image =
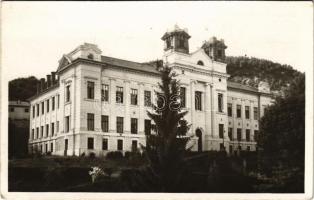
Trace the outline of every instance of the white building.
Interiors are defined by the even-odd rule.
[[[19,101],[9,101],[9,119],[14,120],[29,120],[30,115],[29,112],[29,108],[30,106],[28,102],[24,101],[23,101],[17,100]]]
[[[103,155],[110,151],[129,151],[133,148],[138,148],[140,143],[145,144],[145,134],[151,130],[151,122],[146,113],[150,108],[151,103],[157,99],[154,90],[158,90],[157,84],[160,80],[160,75],[153,64],[133,62],[101,55],[101,51],[96,45],[85,43],[61,58],[58,69],[38,84],[38,93],[30,99],[31,107],[29,147],[31,151],[38,150],[42,152],[51,152],[56,155],[79,155],[93,152],[97,155]],[[253,151],[257,147],[254,138],[258,132],[259,119],[263,115],[265,107],[272,102],[267,84],[260,84],[258,89],[226,81],[229,76],[226,72],[225,53],[226,47],[223,40],[212,38],[203,44],[201,48],[190,54],[188,41],[190,37],[186,30],[175,27],[172,31],[166,32],[162,38],[165,44],[163,61],[173,68],[178,74],[182,84],[181,93],[184,98],[182,104],[184,108],[189,111],[185,118],[192,125],[189,134],[193,135],[194,151],[217,150],[225,147],[228,152],[233,152],[239,149]]]

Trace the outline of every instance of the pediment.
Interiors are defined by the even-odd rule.
[[[191,61],[195,63],[196,64],[200,61],[202,61],[204,64],[204,66],[210,66],[212,64],[212,60],[210,58],[204,51],[202,48],[201,48],[196,51],[190,54],[191,56]]]
[[[59,61],[58,71],[62,69],[66,66],[70,64],[71,63],[72,63],[71,59],[65,55],[63,55],[61,59]]]

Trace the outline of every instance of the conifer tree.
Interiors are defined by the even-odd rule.
[[[175,79],[176,75],[168,66],[161,67],[161,82],[159,86],[161,93],[157,93],[158,97],[156,105],[153,105],[153,112],[147,111],[148,115],[155,124],[152,134],[146,135],[146,146],[142,146],[149,163],[149,170],[151,175],[153,176],[151,180],[157,188],[156,189],[162,192],[172,192],[177,190],[180,186],[180,182],[185,172],[184,154],[187,150],[187,144],[190,138],[186,134],[189,129],[189,125],[183,118],[187,113],[187,111],[182,111],[180,105],[179,97],[180,85],[179,81]]]

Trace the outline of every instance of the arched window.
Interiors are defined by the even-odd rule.
[[[197,65],[199,65],[204,66],[204,65],[203,61],[199,60],[197,63]]]
[[[93,54],[90,54],[86,57],[89,59],[94,59],[94,58]]]

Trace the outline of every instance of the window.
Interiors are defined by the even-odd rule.
[[[94,82],[88,81],[87,84],[87,98],[90,99],[94,99]]]
[[[246,129],[246,141],[250,141],[250,129]]]
[[[245,118],[248,119],[250,118],[250,110],[249,106],[245,106]]]
[[[218,94],[218,110],[219,112],[223,112],[223,94],[219,93]]]
[[[180,95],[181,107],[184,108],[186,107],[186,88],[182,87],[180,87]]]
[[[53,143],[51,143],[50,146],[50,151],[53,152]]]
[[[229,151],[231,155],[233,151],[233,146],[231,145],[229,145]]]
[[[54,134],[54,123],[51,123],[51,136],[55,135]]]
[[[55,110],[55,97],[52,97],[52,110]]]
[[[204,65],[203,61],[199,60],[197,63],[197,65],[199,65],[204,66]]]
[[[87,113],[87,130],[92,131],[94,130],[94,114],[90,113]]]
[[[237,131],[237,140],[240,141],[241,141],[241,136],[242,132],[241,134],[242,130],[243,129],[238,128]]]
[[[254,107],[254,120],[258,120],[258,108],[256,107]]]
[[[14,112],[14,107],[10,107],[10,112]]]
[[[228,128],[228,136],[230,140],[233,140],[233,135],[232,137],[233,133],[233,129],[232,128]]]
[[[145,119],[144,123],[145,123],[144,127],[145,125],[144,130],[145,128],[144,132],[145,130],[145,135],[150,135],[151,133],[151,120],[149,120]]]
[[[68,139],[65,139],[65,150],[69,149],[68,148]]]
[[[137,105],[138,91],[137,89],[131,89],[131,105]]]
[[[167,49],[171,47],[171,41],[169,37],[166,41],[166,45],[167,47],[166,46]]]
[[[108,102],[109,100],[109,85],[102,84],[104,85],[102,85],[101,96],[101,100],[104,101]]]
[[[58,134],[59,130],[59,121],[57,121],[56,124],[56,131]]]
[[[164,107],[166,102],[165,101],[164,94],[162,93],[157,92],[157,98],[156,103],[158,108],[163,108]]]
[[[94,58],[93,54],[90,54],[86,57],[89,59],[93,60]]]
[[[66,96],[65,94],[66,98],[66,102],[69,102],[70,100],[70,85],[67,85],[66,88]]]
[[[37,116],[39,116],[39,104],[36,104],[37,110]]]
[[[32,107],[33,111],[33,118],[35,118],[35,106]]]
[[[248,145],[246,150],[249,151],[250,151],[250,145],[249,147]]]
[[[131,146],[132,150],[131,148],[132,152],[133,152],[137,151],[137,147],[138,149],[137,144],[138,142],[136,140],[132,140],[132,148]]]
[[[116,103],[123,103],[123,87],[117,87],[116,90]]]
[[[44,128],[45,127],[41,126],[41,131],[40,129],[41,133],[41,139],[43,136]]]
[[[49,124],[46,124],[46,137],[48,137],[49,133]]]
[[[195,110],[202,110],[202,92],[198,91],[196,91],[195,94]]]
[[[90,137],[88,137],[88,141],[87,146],[88,149],[94,149],[94,138]]]
[[[48,150],[48,144],[46,142],[45,147],[45,151],[47,154]]]
[[[178,47],[180,48],[184,48],[184,39],[183,38],[179,38],[179,43]]]
[[[137,134],[138,129],[137,131],[138,127],[136,126],[138,126],[137,122],[138,124],[138,120],[135,118],[131,118],[131,133],[133,134]]]
[[[224,125],[223,124],[219,124],[219,138],[224,138]]]
[[[39,127],[37,127],[36,130],[36,139],[39,138]]]
[[[32,133],[31,138],[32,139],[34,140],[35,138],[34,129],[32,129]]]
[[[267,107],[265,106],[263,106],[264,116],[267,111]]]
[[[151,106],[151,91],[144,91],[144,106]]]
[[[222,56],[222,50],[218,50],[217,53],[217,57],[221,58]]]
[[[254,141],[257,141],[258,137],[258,130],[254,130],[254,137],[253,135]]]
[[[123,133],[123,117],[117,117],[117,125],[116,123],[117,127],[117,133]]]
[[[241,105],[237,105],[237,118],[241,118]]]
[[[230,103],[227,104],[227,110],[229,118],[230,117],[232,117],[232,104]]]
[[[41,109],[43,115],[44,113],[44,102],[41,102]]]
[[[50,99],[46,100],[47,113],[48,111],[49,113],[49,100]]]
[[[108,139],[106,138],[105,137],[102,141],[102,150],[108,150]]]
[[[224,150],[224,144],[222,143],[220,143],[220,150]]]
[[[103,132],[108,132],[109,126],[109,116],[105,115],[102,115],[101,118],[101,128]]]
[[[25,108],[24,111],[24,112],[28,113],[29,112],[29,108]]]
[[[66,116],[65,119],[65,128],[64,126],[65,130],[64,129],[65,133],[68,133],[70,128],[70,116]]]
[[[117,150],[123,150],[123,140],[119,139],[117,141]]]
[[[57,107],[59,110],[60,100],[60,95],[57,95]]]

